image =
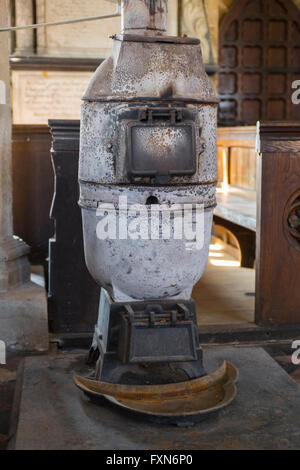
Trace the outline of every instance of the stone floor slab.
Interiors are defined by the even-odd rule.
[[[300,449],[300,388],[276,362],[262,348],[217,348],[205,350],[205,359],[208,371],[212,371],[225,359],[234,363],[239,370],[238,394],[234,402],[216,416],[212,416],[191,428],[185,428],[167,425],[159,425],[142,421],[105,402],[100,407],[92,403],[72,384],[72,373],[88,373],[82,353],[63,352],[51,357],[31,357],[26,359],[22,397],[20,407],[20,414],[15,449],[104,449],[108,450],[173,449],[191,450],[202,449]]]
[[[48,330],[47,305],[46,293],[45,288],[38,285],[32,282],[29,282],[18,288],[11,289],[6,292],[0,293],[0,340],[5,342],[7,348],[14,350],[37,351],[47,351],[49,343]]]

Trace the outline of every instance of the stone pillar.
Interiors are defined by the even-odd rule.
[[[11,141],[11,116],[10,93],[9,58],[9,33],[3,32],[0,35],[0,292],[6,291],[11,288],[18,286],[30,280],[30,266],[26,255],[28,254],[29,248],[23,241],[13,235],[12,204],[12,164]],[[9,24],[9,0],[4,0],[0,2],[0,24],[4,26]]]
[[[23,56],[31,56],[34,52],[34,29],[27,29],[23,30],[16,30],[16,47],[14,55]],[[26,25],[34,23],[33,4],[33,0],[15,0],[15,22],[16,26]]]
[[[179,0],[169,0],[168,2],[168,6],[167,27],[167,33],[168,35],[177,36],[179,35],[178,20],[178,4]]]
[[[198,37],[201,41],[201,45],[204,63],[208,65],[216,65],[218,60],[218,34],[219,12],[219,0],[182,0],[181,7],[181,34],[186,34],[191,37]]]

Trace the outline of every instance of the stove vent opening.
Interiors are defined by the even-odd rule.
[[[157,197],[152,195],[148,197],[146,201],[146,205],[154,205],[159,204],[159,201]]]

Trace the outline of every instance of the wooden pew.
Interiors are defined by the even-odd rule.
[[[253,268],[255,260],[256,204],[256,155],[255,151],[256,131],[255,126],[247,127],[218,128],[218,175],[221,186],[218,191],[217,196],[218,205],[215,210],[214,215],[214,223],[227,229],[234,235],[238,242],[241,253],[241,266],[246,267]]]
[[[53,235],[54,229],[54,223],[49,217],[54,188],[54,175],[50,155],[51,137],[48,125],[13,125],[12,132],[12,153],[13,187],[13,211],[14,233],[20,237],[31,247],[30,260],[34,263],[43,263],[48,255],[48,240]]]
[[[242,253],[242,266],[251,266],[255,243],[253,236],[256,232],[256,250],[255,255],[256,263],[255,324],[264,326],[287,327],[295,326],[295,332],[299,329],[300,319],[300,291],[299,287],[300,273],[300,123],[296,122],[261,123],[257,133],[257,143],[255,128],[224,128],[218,130],[218,145],[219,167],[224,175],[228,174],[228,192],[218,192],[218,206],[215,212],[215,222],[230,230],[237,237]],[[239,171],[245,171],[247,177],[236,174],[236,162],[232,165],[232,158],[236,157],[235,151],[239,154],[240,162],[238,163]],[[255,152],[255,141],[257,150],[256,165],[244,148]],[[254,191],[253,175],[255,175],[257,191]],[[240,187],[231,186],[231,182],[240,183]],[[227,164],[225,172],[221,166]],[[245,139],[242,143],[239,138]]]
[[[257,324],[268,325],[291,325],[300,323],[300,123],[296,122],[284,123],[264,123],[260,125],[258,147],[259,154],[258,165],[257,223],[256,278],[256,297],[255,320]]]

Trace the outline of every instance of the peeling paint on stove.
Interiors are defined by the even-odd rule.
[[[216,141],[218,99],[204,69],[200,44],[198,40],[187,38],[169,38],[165,32],[167,0],[153,2],[154,10],[149,9],[149,0],[124,0],[122,4],[123,34],[113,37],[114,43],[112,55],[100,65],[91,80],[83,99],[81,116],[80,157],[79,169],[80,203],[82,211],[85,254],[87,266],[94,279],[108,291],[114,301],[174,298],[189,299],[194,285],[202,275],[207,263],[217,180]],[[205,229],[203,249],[196,251],[187,251],[186,240],[101,240],[96,237],[97,219],[96,212],[99,204],[106,203],[113,205],[114,210],[119,210],[119,197],[126,195],[129,208],[133,204],[147,205],[148,198],[153,197],[171,211],[172,204],[203,204]],[[198,132],[195,138],[195,170],[193,174],[180,174],[163,175],[160,179],[150,175],[134,176],[129,172],[128,128],[133,111],[142,114],[160,107],[170,110],[170,118],[165,127],[152,124],[152,132],[147,131],[147,120],[140,118],[146,127],[137,130],[146,151],[151,155],[159,154],[167,158],[184,134],[183,128],[175,127],[178,123],[174,117],[178,110],[188,110],[195,118],[194,125]]]

